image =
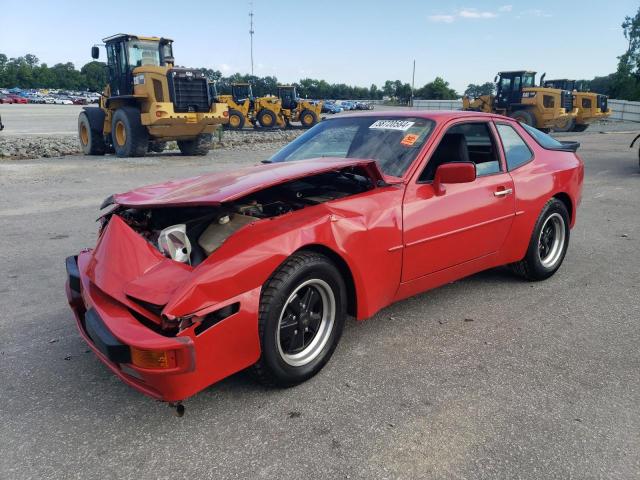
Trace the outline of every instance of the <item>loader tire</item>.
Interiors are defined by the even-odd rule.
[[[530,111],[526,110],[518,110],[508,115],[515,120],[523,123],[530,126],[535,127],[536,125],[535,116]]]
[[[582,132],[586,130],[589,126],[589,124],[577,124],[575,125],[574,125],[572,130],[570,131],[577,132]]]
[[[212,134],[201,134],[192,140],[181,140],[177,141],[178,146],[182,154],[186,156],[205,156],[212,147]]]
[[[228,119],[229,119],[227,127],[232,130],[240,130],[244,127],[245,123],[245,119],[241,112],[237,110],[233,109],[229,109],[228,113],[229,113]]]
[[[264,109],[258,113],[257,118],[258,123],[264,128],[270,128],[274,127],[277,123],[276,114],[270,110]]]
[[[104,155],[106,151],[106,146],[104,141],[103,132],[92,129],[87,115],[85,112],[81,112],[78,119],[78,130],[79,138],[82,150],[85,155]]]
[[[310,110],[306,109],[301,112],[300,117],[301,123],[304,128],[310,128],[319,122],[316,113]]]
[[[112,142],[115,152],[118,157],[142,157],[146,155],[148,148],[148,132],[146,128],[141,122],[141,114],[138,108],[130,106],[123,106],[115,111],[112,120]]]
[[[575,127],[575,117],[568,117],[565,122],[561,124],[557,124],[553,127],[553,131],[558,132],[567,132],[572,131]]]

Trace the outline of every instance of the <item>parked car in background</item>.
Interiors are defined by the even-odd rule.
[[[11,99],[13,104],[27,104],[28,102],[29,101],[25,98],[21,96],[14,94],[10,94],[6,96]]]
[[[349,101],[341,101],[340,103],[340,107],[341,107],[346,111],[354,110],[355,109],[355,105],[353,102]]]
[[[72,99],[72,103],[75,105],[87,105],[88,102],[86,98],[84,97],[75,97]]]
[[[325,101],[323,102],[322,111],[324,113],[329,113],[333,114],[338,113],[343,111],[343,109],[334,102],[330,101]]]
[[[359,110],[373,110],[373,103],[369,102],[356,102],[356,109]]]
[[[65,105],[72,105],[73,103],[73,101],[68,97],[58,97],[54,99],[54,103],[56,104]]]
[[[0,94],[0,104],[12,104],[14,103],[12,99],[8,96],[4,94]]]

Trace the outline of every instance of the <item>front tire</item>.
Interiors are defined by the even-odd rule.
[[[300,119],[301,123],[304,128],[310,128],[319,122],[316,113],[310,110],[306,109],[300,113]]]
[[[576,124],[575,126],[574,124],[572,131],[577,132],[582,132],[586,130],[589,126],[589,124]]]
[[[234,109],[229,109],[229,117],[228,128],[234,130],[240,130],[244,128],[245,122],[245,118],[243,114],[239,111]]]
[[[558,132],[566,132],[573,131],[576,125],[575,122],[576,122],[575,117],[568,117],[562,122],[553,126],[553,131]]]
[[[146,155],[148,147],[148,132],[141,122],[141,115],[139,109],[131,106],[125,106],[116,110],[112,119],[112,142],[115,152],[118,157],[142,157]]]
[[[181,140],[177,141],[178,146],[182,154],[186,156],[206,156],[212,146],[212,134],[201,134],[192,140]]]
[[[261,347],[261,357],[253,367],[260,381],[268,386],[288,387],[301,383],[318,373],[330,359],[340,339],[346,318],[346,288],[340,272],[328,258],[315,252],[299,252],[287,259],[270,278],[263,287],[259,310],[259,331]]]
[[[522,260],[510,265],[513,271],[528,280],[537,281],[549,278],[559,269],[565,257],[569,242],[570,233],[569,226],[570,220],[566,205],[556,198],[552,198],[545,205],[535,224],[526,255]]]
[[[510,117],[519,122],[521,122],[527,125],[534,127],[536,126],[536,122],[535,117],[531,111],[525,110],[517,110],[509,115]]]
[[[257,120],[261,127],[266,128],[271,128],[275,126],[277,122],[276,115],[272,110],[264,109],[259,112],[257,116]]]

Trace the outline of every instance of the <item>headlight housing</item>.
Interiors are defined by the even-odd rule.
[[[144,74],[138,74],[133,77],[133,84],[136,85],[143,85],[145,80],[145,78]]]

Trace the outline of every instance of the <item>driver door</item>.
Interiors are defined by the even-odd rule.
[[[407,186],[403,209],[403,242],[404,246],[402,282],[407,282],[498,252],[505,241],[515,215],[514,186],[510,175],[506,170],[493,123],[485,121],[465,121],[451,124],[440,139],[438,146],[432,153],[422,173]],[[433,184],[433,177],[437,166],[428,162],[440,163],[471,161],[476,165],[476,179],[470,183],[446,184],[444,194],[437,196]]]

